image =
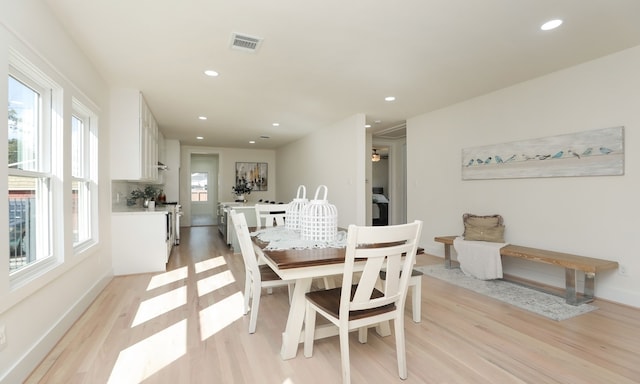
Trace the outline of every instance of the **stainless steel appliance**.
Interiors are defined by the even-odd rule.
[[[181,217],[183,214],[182,209],[180,204],[176,204],[174,214],[174,229],[175,233],[174,238],[174,244],[179,246],[180,242],[180,221]]]

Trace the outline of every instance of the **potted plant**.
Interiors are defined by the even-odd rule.
[[[143,199],[143,207],[148,208],[150,201],[155,201],[160,189],[154,187],[148,184],[143,190],[137,188],[131,191],[129,201],[133,201],[135,203],[129,205],[134,205],[138,199]]]

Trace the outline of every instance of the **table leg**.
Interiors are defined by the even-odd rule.
[[[301,337],[305,314],[306,302],[305,293],[310,290],[312,279],[310,278],[306,278],[296,280],[291,302],[290,309],[285,330],[282,335],[282,340],[281,357],[285,360],[291,359],[296,357],[299,341]]]

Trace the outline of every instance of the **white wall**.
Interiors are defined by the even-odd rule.
[[[110,238],[110,186],[108,161],[101,161],[99,165],[99,244],[80,254],[74,254],[71,243],[71,236],[67,235],[63,246],[56,248],[56,256],[65,261],[44,277],[24,286],[11,288],[8,276],[8,258],[2,258],[0,262],[0,315],[0,324],[6,325],[7,345],[0,353],[0,383],[21,383],[95,298],[112,277]],[[0,80],[0,104],[7,106],[7,77],[8,47],[15,47],[32,62],[52,76],[54,80],[64,88],[65,120],[65,131],[69,133],[71,97],[77,98],[86,105],[95,107],[99,116],[99,154],[109,154],[109,126],[108,93],[106,85],[97,72],[62,29],[47,7],[38,0],[0,0],[0,62],[4,63]],[[8,218],[7,205],[7,167],[3,164],[0,168],[0,190],[5,195],[0,200],[0,217]],[[0,244],[7,244],[7,220],[0,220]],[[66,217],[71,217],[71,199],[63,204]],[[7,146],[3,144],[0,148],[0,158],[7,161]],[[0,130],[0,142],[7,143],[7,130]],[[0,118],[6,121],[6,109],[0,109]],[[70,187],[70,181],[63,180],[64,185]],[[69,145],[71,139],[66,139],[64,145]],[[69,218],[65,223],[72,224]]]
[[[407,127],[408,157],[408,220],[425,219],[422,243],[428,253],[443,255],[442,245],[433,241],[434,236],[462,234],[463,229],[461,215],[466,212],[481,214],[499,213],[504,216],[506,227],[506,240],[514,244],[618,261],[627,268],[629,276],[623,276],[613,270],[596,276],[596,296],[638,307],[640,303],[640,259],[637,254],[640,244],[637,227],[640,153],[640,46],[555,73],[408,120]],[[512,179],[467,181],[461,180],[461,149],[522,140],[625,125],[625,172],[623,176],[596,177]],[[564,287],[564,275],[560,268],[545,268],[537,263],[528,263],[506,259],[505,272],[538,279]]]
[[[367,205],[371,200],[365,200],[365,185],[370,191],[370,184],[366,184],[365,161],[370,161],[370,152],[365,150],[366,146],[365,115],[357,114],[311,134],[295,142],[278,149],[277,154],[278,177],[277,182],[278,190],[277,199],[288,203],[294,198],[299,185],[305,185],[308,199],[313,199],[316,189],[320,185],[326,185],[328,189],[328,201],[335,205],[338,211],[338,225],[345,228],[350,224],[365,225]]]

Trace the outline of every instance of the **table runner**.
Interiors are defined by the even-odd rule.
[[[324,248],[342,248],[346,247],[347,232],[343,230],[338,230],[335,241],[324,241],[308,240],[302,239],[300,231],[290,230],[283,226],[277,226],[273,227],[265,228],[251,233],[251,236],[255,236],[260,240],[269,244],[263,250],[278,250],[301,249]]]

